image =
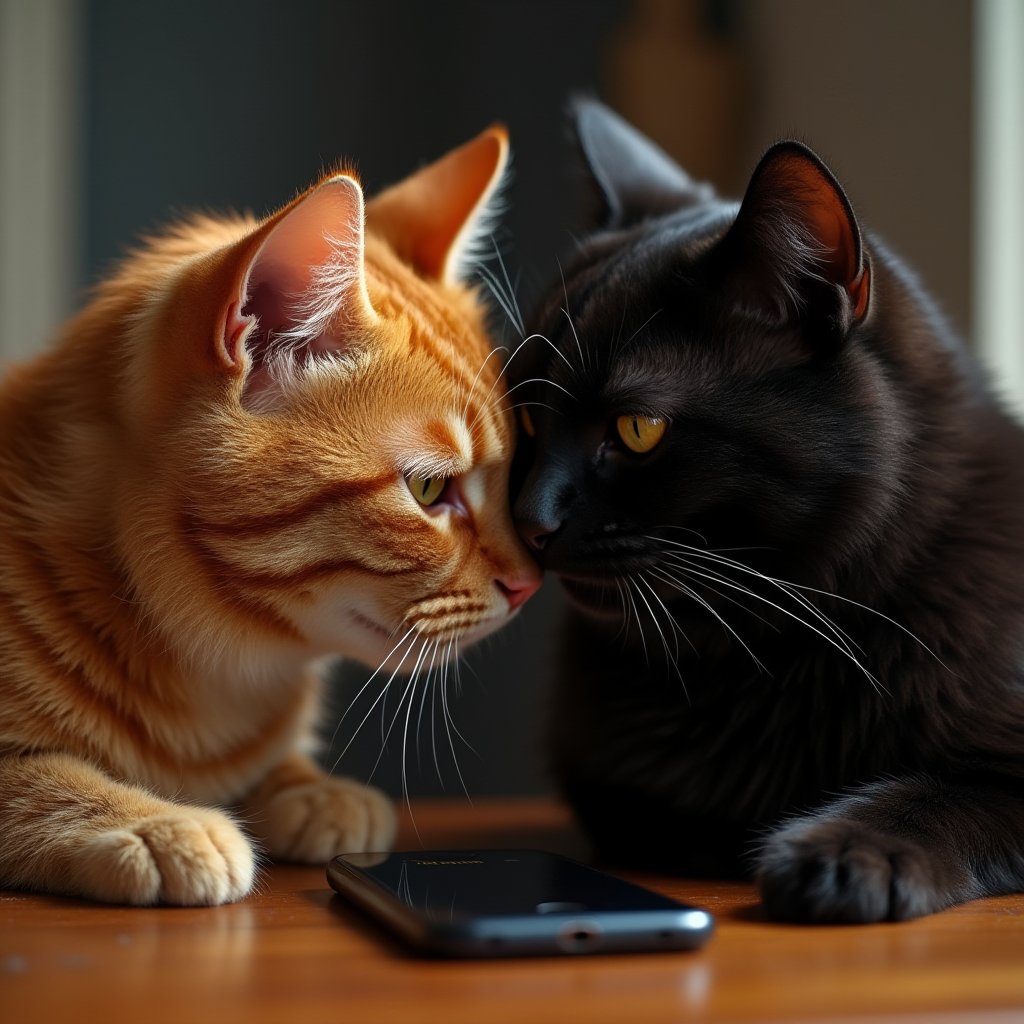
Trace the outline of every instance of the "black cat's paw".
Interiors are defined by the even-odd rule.
[[[765,908],[772,918],[800,922],[865,923],[904,920],[932,913],[954,902],[948,885],[939,877],[944,873],[922,845],[876,831],[855,821],[800,819],[780,828],[767,839],[758,858],[758,881]]]

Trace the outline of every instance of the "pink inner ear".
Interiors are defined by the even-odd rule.
[[[348,326],[360,320],[368,309],[363,278],[363,209],[361,188],[352,178],[335,177],[296,203],[273,228],[253,260],[246,277],[240,312],[249,322],[257,321],[244,340],[249,367],[243,399],[250,405],[267,405],[276,382],[268,367],[280,355],[299,368],[320,356],[345,350]]]
[[[778,176],[776,187],[784,190],[795,187],[795,213],[801,217],[813,236],[826,252],[825,263],[833,280],[850,290],[861,269],[861,259],[856,228],[850,212],[842,195],[814,161],[804,154],[791,153],[777,158],[777,166],[771,169]]]
[[[298,280],[296,274],[289,274],[284,267],[256,266],[251,273],[248,284],[246,301],[241,311],[243,317],[257,317],[259,321],[258,329],[260,333],[270,335],[278,332],[293,321],[290,310],[306,291],[306,283]]]

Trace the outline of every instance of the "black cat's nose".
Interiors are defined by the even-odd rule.
[[[536,554],[543,552],[563,529],[573,508],[576,491],[560,464],[549,462],[534,466],[513,503],[512,514],[517,531],[527,546]]]

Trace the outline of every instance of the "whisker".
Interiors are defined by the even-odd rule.
[[[741,586],[717,574],[707,577],[707,572],[695,568],[692,563],[685,563],[688,573],[713,579],[725,586],[738,590],[773,608],[789,618],[805,626],[847,657],[864,675],[879,692],[888,692],[878,679],[863,665],[849,645],[842,641],[842,631],[836,631],[841,640],[836,640],[810,622],[753,590]]]
[[[560,411],[557,408],[547,403],[536,401],[530,401],[529,400],[510,404],[510,409],[514,410],[523,407],[542,407],[556,414]]]
[[[505,379],[500,374],[491,385],[481,404],[481,411],[472,423],[468,425],[470,430],[483,411],[487,407],[495,388]],[[504,397],[516,388],[528,383],[546,383],[556,387],[563,391],[571,398],[576,399],[569,391],[554,382],[541,378],[533,378],[521,382],[505,392]],[[516,356],[534,336],[530,338],[523,339],[510,354],[504,366],[504,371],[507,375],[508,368]],[[467,415],[468,413],[468,402],[467,404]]]
[[[583,350],[577,333],[571,317],[567,309],[563,307],[561,311],[565,316],[568,322],[577,346],[581,360],[581,368],[586,369],[584,361]]]
[[[640,589],[639,584],[634,581],[638,595],[643,601],[650,613],[655,626],[660,635],[667,661],[671,663],[681,684],[685,695],[686,691],[685,681],[678,663],[679,648],[678,643],[678,638],[673,630],[676,647],[676,653],[674,657],[669,650],[668,643],[654,610]],[[657,601],[657,596],[650,584],[639,573],[640,581],[644,583],[651,592]],[[667,615],[669,620],[674,626],[674,620],[671,615]]]
[[[382,741],[380,751],[369,773],[368,780],[372,779],[383,757],[387,743],[393,730],[407,696],[413,692],[428,646],[433,642],[425,638],[422,644],[420,654],[409,678],[408,682],[399,699],[397,707]],[[403,759],[403,775],[404,773],[404,757]]]
[[[539,332],[535,332],[523,339],[523,344],[535,340],[543,340],[552,350],[557,355],[562,359],[574,374],[578,373],[577,369],[572,364],[561,350],[545,335]]]
[[[505,398],[520,387],[533,383],[539,383],[551,386],[561,391],[575,401],[577,400],[575,395],[564,387],[556,382],[546,378],[529,378],[529,379],[521,381],[514,385],[505,392]]]
[[[570,304],[569,302],[563,269],[560,261],[556,258],[565,299],[565,307],[561,310],[565,315],[574,336],[577,348],[580,358],[580,371],[586,369],[586,362],[581,344],[571,317],[568,311]]]
[[[506,294],[510,301],[517,315],[517,320],[519,325],[520,335],[525,335],[525,327],[516,297],[516,290],[509,277],[506,265],[499,248],[492,237],[492,243],[494,247],[495,253],[505,281],[506,287]]]
[[[452,734],[452,729],[466,745],[473,749],[459,731],[452,718],[448,707],[446,686],[448,681],[446,673],[441,679],[440,685],[442,708],[442,719],[445,725],[454,766],[461,786],[470,804],[472,804],[472,799],[460,768]]]
[[[380,665],[363,685],[349,704],[335,728],[331,741],[332,747],[336,739],[342,724],[365,690],[381,671],[389,659],[415,630],[415,626],[412,626],[392,649],[385,658]],[[401,658],[398,665],[385,685],[381,693],[357,728],[345,749],[334,764],[333,771],[367,719],[400,670],[406,658],[415,645],[415,637]]]
[[[663,308],[659,308],[646,319],[621,346],[622,350],[628,347],[628,346],[653,319],[663,311]]]
[[[694,586],[698,586],[714,594],[722,600],[728,602],[759,621],[766,627],[776,633],[780,632],[779,627],[760,614],[754,609],[749,607],[730,595],[725,593],[706,581],[696,579],[691,581]],[[670,578],[666,582],[680,582],[663,565],[657,569]],[[673,567],[682,572],[687,572],[684,566],[673,563]]]
[[[482,263],[477,265],[476,272],[484,281],[493,296],[512,325],[522,338],[525,332],[524,326],[518,314],[518,309],[513,309],[512,300],[502,289],[496,277],[488,267]]]
[[[699,657],[699,653],[694,645],[689,639],[654,588],[642,573],[638,573],[642,582],[646,585],[652,596],[665,614],[673,628],[687,643],[693,652]],[[679,656],[680,653],[677,636],[676,643],[676,655]],[[651,569],[650,572],[656,572],[656,569]]]
[[[628,575],[625,579],[627,585],[625,591],[633,610],[639,632],[646,663],[650,668],[650,661],[644,633],[638,610],[632,596],[632,591],[630,585],[632,581]]]
[[[675,529],[690,533],[699,538],[705,544],[705,549],[709,549],[709,543],[706,537],[697,531],[691,528],[672,524],[663,524],[656,529]],[[647,539],[662,540],[660,537],[649,537]]]
[[[622,624],[616,636],[616,640],[621,636],[628,639],[629,614],[629,610],[626,603],[626,598],[624,592],[624,586],[623,582],[619,577],[615,577],[614,580],[622,608]]]
[[[757,668],[770,676],[772,675],[730,624],[724,618],[720,613],[694,590],[674,577],[666,570],[652,569],[651,572],[658,578],[670,585],[674,586],[697,603],[711,614],[736,640],[749,655]],[[732,601],[731,597],[726,599]]]
[[[488,352],[481,364],[468,390],[465,406],[462,413],[463,422],[468,417],[469,407],[474,392],[481,375],[491,357],[503,351],[507,352],[509,350],[504,346],[497,346]],[[498,380],[501,379],[499,374]]]
[[[423,706],[425,697],[429,689],[434,670],[434,664],[439,641],[434,641],[434,646],[432,650],[426,676],[424,682],[423,692],[420,703],[420,711],[417,718],[416,741],[417,767],[421,765],[420,745],[420,726],[422,719]]]
[[[440,766],[437,748],[436,735],[436,706],[437,688],[435,684],[430,687],[431,693],[431,712],[430,729],[432,752],[434,765],[438,780],[444,790],[445,782]]]
[[[785,582],[777,580],[755,570],[741,562],[725,558],[718,554],[691,548],[678,542],[666,541],[666,543],[686,549],[691,557],[698,557],[703,561],[708,561],[735,569],[762,580],[779,589],[820,622],[838,639],[842,641],[844,647],[851,651],[855,648],[863,657],[865,653],[862,648],[832,620],[822,611],[801,595],[792,593]]]
[[[401,791],[404,802],[409,812],[417,838],[420,838],[414,819],[408,785],[407,762],[407,746],[409,727],[415,692],[415,684],[416,674],[414,673],[411,679],[412,687],[407,704],[401,747]],[[430,663],[433,664],[433,655]],[[380,756],[384,753],[382,748]]]

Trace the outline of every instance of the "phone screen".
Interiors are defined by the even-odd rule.
[[[329,865],[328,876],[332,886],[421,946],[459,955],[498,955],[695,948],[710,936],[713,921],[706,912],[563,857],[536,850],[406,851],[392,854],[353,854],[338,858]]]

